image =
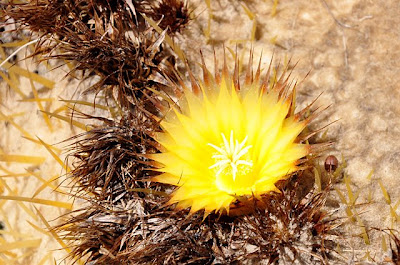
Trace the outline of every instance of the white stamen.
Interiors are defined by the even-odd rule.
[[[245,147],[248,137],[246,136],[244,140],[240,143],[234,139],[233,135],[233,131],[231,131],[230,136],[229,143],[228,141],[223,133],[221,133],[223,143],[221,147],[215,145],[210,143],[207,144],[213,148],[218,152],[211,157],[216,160],[216,163],[209,167],[209,169],[219,168],[216,174],[218,176],[226,169],[231,166],[232,176],[234,181],[238,173],[238,165],[245,165],[250,167],[254,166],[253,165],[252,161],[240,159],[249,152],[249,150],[252,146],[250,145]]]

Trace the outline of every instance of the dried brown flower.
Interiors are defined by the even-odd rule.
[[[144,154],[156,152],[155,145],[148,132],[155,130],[157,125],[153,123],[151,119],[144,118],[143,112],[128,112],[117,122],[105,119],[102,119],[104,125],[96,127],[85,133],[76,136],[72,138],[75,142],[70,145],[71,153],[68,159],[72,159],[74,167],[70,174],[77,190],[77,194],[85,194],[90,193],[95,196],[98,200],[111,200],[129,194],[129,190],[133,188],[144,188],[145,183],[142,181],[149,173],[146,169],[150,168],[148,159],[144,157]],[[96,117],[89,117],[95,120]]]
[[[189,14],[186,4],[179,0],[141,1],[123,1],[101,0],[94,1],[84,0],[69,1],[47,0],[39,0],[21,4],[9,3],[5,13],[23,28],[28,27],[32,32],[39,34],[40,41],[37,43],[34,55],[43,55],[42,60],[57,59],[73,63],[74,67],[71,72],[81,70],[85,79],[94,74],[101,78],[94,85],[85,90],[98,92],[106,90],[106,95],[113,95],[124,108],[134,105],[148,94],[152,93],[145,88],[149,87],[160,91],[168,78],[173,78],[175,59],[163,43],[164,35],[167,31],[171,32],[180,31],[189,20]],[[154,19],[158,20],[161,28],[166,28],[164,34],[160,34],[149,25],[141,14],[146,14]]]
[[[190,13],[186,1],[176,0],[166,0],[154,1],[148,1],[154,5],[150,4],[152,8],[145,10],[140,11],[151,17],[155,21],[159,21],[159,26],[163,29],[167,29],[169,34],[174,34],[182,31],[185,26],[189,23],[190,19]]]
[[[271,264],[299,262],[301,264],[328,264],[336,259],[332,238],[337,231],[336,221],[323,209],[329,189],[317,194],[310,192],[304,197],[298,197],[296,188],[263,198],[263,205],[253,205],[253,213],[241,216],[231,217],[211,214],[205,220],[200,212],[189,216],[187,211],[175,212],[172,208],[163,207],[167,197],[161,193],[157,196],[153,195],[150,188],[143,198],[136,196],[127,201],[122,201],[117,205],[106,204],[101,206],[94,203],[79,215],[67,221],[68,226],[58,228],[67,239],[74,239],[74,257],[88,256],[88,261],[94,261],[98,264],[243,264],[262,261]]]

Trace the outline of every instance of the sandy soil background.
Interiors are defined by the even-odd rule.
[[[195,18],[179,40],[190,61],[200,61],[199,50],[202,50],[208,64],[212,69],[213,46],[219,56],[222,52],[222,44],[233,49],[237,46],[246,57],[252,46],[257,59],[263,52],[263,63],[267,66],[272,54],[283,61],[289,58],[298,63],[292,76],[301,80],[310,70],[309,76],[298,90],[298,102],[301,108],[321,94],[316,106],[330,106],[313,124],[314,128],[319,128],[333,121],[339,120],[327,128],[326,136],[336,142],[330,153],[345,160],[347,187],[344,180],[335,186],[338,191],[332,190],[332,196],[337,197],[332,204],[337,210],[336,214],[343,217],[345,224],[342,229],[349,235],[341,241],[347,247],[341,250],[350,263],[354,261],[373,264],[384,262],[390,256],[388,250],[388,237],[372,228],[399,228],[400,180],[400,119],[399,90],[400,16],[400,2],[393,0],[346,0],[276,1],[243,1],[211,0],[207,1],[189,1]],[[1,106],[1,154],[20,154],[46,157],[42,165],[21,164],[0,162],[1,178],[10,188],[11,192],[2,183],[3,195],[16,194],[30,198],[44,182],[28,173],[26,177],[3,177],[11,172],[20,173],[34,172],[46,180],[65,173],[62,168],[49,153],[44,146],[25,139],[14,123],[20,126],[34,138],[38,137],[48,144],[57,143],[83,130],[56,119],[51,119],[52,130],[46,122],[37,102],[20,102],[21,96],[17,94],[4,82],[0,82]],[[45,229],[40,218],[34,219],[17,202],[0,200],[1,219],[5,225],[4,239],[0,240],[0,264],[54,264],[53,257],[60,263],[65,251],[51,251],[60,247],[52,236],[31,225],[27,221]],[[53,112],[64,104],[58,99],[82,99],[75,89],[80,84],[75,80],[64,77],[67,69],[61,68],[51,72],[42,64],[38,69],[40,74],[56,82],[52,90],[35,83],[40,98],[53,98],[52,102],[43,101],[43,108]],[[4,249],[5,242],[15,242],[28,239],[37,240],[30,250]],[[54,207],[34,204],[49,222],[65,211]],[[68,197],[54,192],[48,187],[37,197],[49,199],[67,201]],[[30,98],[35,98],[29,81],[21,78],[19,88]],[[351,210],[356,218],[352,221],[346,214],[346,208]],[[351,203],[349,188],[357,199]],[[26,202],[24,206],[36,213],[32,205]],[[337,193],[342,193],[347,201],[341,200]],[[32,72],[37,65],[28,63]],[[368,237],[363,238],[364,225]],[[61,160],[65,158],[65,153],[59,153]],[[19,64],[25,69],[25,61]]]

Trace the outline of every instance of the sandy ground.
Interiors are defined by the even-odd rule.
[[[333,121],[339,120],[328,128],[327,137],[335,141],[333,149],[327,152],[343,158],[347,164],[348,186],[357,198],[353,204],[349,203],[349,191],[343,181],[335,186],[347,199],[346,203],[339,198],[336,191],[331,192],[337,201],[337,215],[344,217],[345,223],[343,230],[349,235],[342,241],[346,247],[342,253],[350,261],[369,262],[373,264],[384,261],[389,255],[387,251],[388,237],[371,228],[399,228],[399,216],[400,180],[398,174],[400,167],[400,108],[398,103],[400,96],[398,85],[400,79],[399,70],[400,33],[398,26],[400,22],[400,2],[393,0],[343,0],[279,1],[275,13],[273,1],[245,1],[211,0],[211,7],[204,1],[189,1],[194,8],[194,19],[181,39],[181,47],[188,55],[190,61],[200,61],[198,50],[202,50],[208,64],[212,66],[213,46],[220,55],[223,43],[234,50],[236,45],[245,55],[252,46],[256,59],[263,51],[263,66],[268,63],[272,54],[283,61],[289,58],[298,63],[292,75],[300,80],[310,71],[309,76],[298,90],[298,104],[304,106],[322,93],[316,106],[330,106],[313,124],[314,128],[319,128]],[[23,253],[11,254],[0,251],[0,256],[6,264],[37,264],[49,253],[59,261],[66,251],[48,252],[60,247],[52,237],[41,233],[26,222],[28,221],[44,228],[44,223],[26,214],[18,204],[8,200],[2,207],[2,221],[9,220],[5,230],[21,233],[3,236],[9,242],[21,240],[27,235],[32,239],[41,239],[40,252],[34,247],[31,252],[36,254],[20,257]],[[12,119],[34,137],[38,136],[49,144],[57,143],[81,131],[53,118],[51,122],[54,127],[52,132],[45,122],[36,102],[18,102],[22,98],[1,81],[0,86],[1,103],[0,110],[6,115],[23,113]],[[39,166],[0,162],[1,167],[16,173],[23,172],[27,169],[39,173],[45,180],[64,173],[61,167],[43,146],[21,138],[23,134],[3,116],[1,126],[1,152],[8,154],[22,154],[46,157],[45,163]],[[50,72],[42,65],[38,73],[56,82],[55,88],[51,90],[42,89],[38,83],[39,97],[57,99],[43,104],[50,111],[54,111],[63,104],[58,98],[81,98],[73,91],[80,84],[73,80],[63,79],[66,69]],[[44,183],[32,176],[21,178],[1,178],[19,195],[29,197]],[[48,221],[55,218],[64,210],[35,204]],[[47,188],[38,197],[51,199],[66,200],[66,196],[58,195]],[[21,80],[20,89],[30,97],[34,97],[28,80]],[[352,221],[345,215],[346,206],[352,210],[358,220]],[[368,240],[360,237],[364,225],[368,234]],[[54,264],[52,257],[48,256],[41,264]],[[28,203],[24,204],[35,213],[35,208]],[[6,189],[2,195],[11,195]],[[66,156],[59,154],[62,160]],[[3,170],[2,175],[9,174]],[[367,177],[373,171],[372,177]]]

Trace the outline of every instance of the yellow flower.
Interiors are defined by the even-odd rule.
[[[178,103],[172,106],[160,123],[163,131],[154,137],[161,146],[160,153],[150,156],[160,166],[157,170],[162,173],[153,179],[154,181],[178,186],[171,195],[170,204],[177,203],[177,209],[191,208],[191,213],[204,209],[206,214],[214,211],[229,212],[230,205],[236,201],[239,196],[260,198],[264,193],[279,192],[275,185],[277,181],[285,179],[299,169],[299,160],[310,154],[310,146],[300,142],[299,135],[309,123],[307,119],[301,119],[302,114],[294,114],[294,95],[284,72],[278,80],[269,78],[271,66],[264,79],[260,78],[260,65],[254,75],[250,66],[247,70],[244,84],[239,84],[238,62],[236,62],[233,77],[229,75],[225,62],[221,76],[217,71],[213,78],[203,63],[204,77],[202,81],[195,80],[191,74],[192,89],[187,88],[182,81],[183,92]]]

